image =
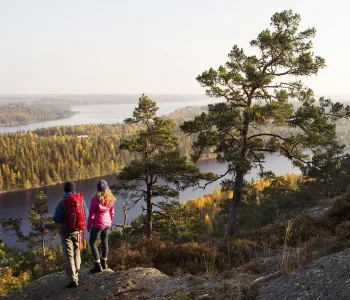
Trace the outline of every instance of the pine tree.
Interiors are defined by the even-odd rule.
[[[207,95],[218,98],[224,98],[226,102],[210,105],[208,113],[203,113],[193,121],[185,122],[181,129],[185,132],[198,134],[198,139],[193,145],[193,159],[198,160],[203,153],[209,149],[213,149],[219,163],[228,163],[227,171],[219,177],[230,175],[231,179],[222,181],[225,188],[230,188],[234,193],[229,209],[229,217],[226,235],[231,236],[237,233],[237,208],[241,201],[246,183],[244,177],[254,167],[260,167],[263,173],[264,153],[278,153],[288,158],[298,167],[310,163],[310,157],[303,152],[307,148],[311,149],[326,148],[335,141],[336,137],[334,121],[344,116],[350,116],[350,108],[323,98],[316,101],[313,91],[303,86],[300,78],[317,74],[319,70],[325,67],[325,60],[312,52],[312,41],[316,32],[313,27],[299,32],[300,16],[289,10],[274,14],[271,20],[271,29],[264,30],[249,44],[257,50],[258,55],[247,55],[244,50],[235,45],[229,55],[229,60],[225,66],[220,66],[216,71],[212,68],[198,76],[197,80],[202,86],[207,88]],[[294,100],[299,102],[299,106],[294,106]],[[278,131],[280,127],[288,129],[285,131]]]
[[[302,168],[303,173],[306,175],[316,179],[318,184],[322,187],[319,191],[321,192],[323,187],[326,198],[327,197],[334,196],[338,189],[339,182],[338,181],[340,176],[345,174],[344,170],[342,170],[342,163],[349,156],[344,154],[344,149],[345,145],[341,146],[336,143],[333,146],[328,148],[324,151],[321,149],[317,149],[314,153],[312,160],[312,164],[306,166]]]
[[[202,174],[194,164],[187,162],[185,157],[181,157],[178,148],[177,140],[173,133],[174,128],[176,125],[171,119],[165,119],[155,116],[158,109],[155,102],[150,99],[143,94],[133,113],[133,117],[125,120],[125,124],[136,124],[140,125],[142,129],[136,134],[130,138],[123,141],[120,146],[120,150],[127,150],[133,153],[137,154],[137,158],[133,160],[119,173],[117,178],[118,182],[117,192],[122,192],[136,203],[142,200],[146,203],[146,217],[145,232],[148,238],[152,233],[152,225],[153,207],[158,205],[154,202],[154,198],[160,198],[168,200],[174,199],[178,197],[178,190],[188,187],[196,185],[200,178],[209,177],[209,174]],[[169,186],[169,184],[173,184],[175,188]]]
[[[31,250],[35,249],[39,246],[41,250],[42,262],[43,267],[45,270],[45,262],[46,250],[49,244],[52,244],[56,237],[58,233],[56,224],[53,221],[51,215],[48,215],[47,196],[41,191],[37,196],[29,211],[29,216],[28,218],[31,224],[31,227],[28,235],[24,235],[21,229],[22,222],[22,218],[16,219],[1,219],[0,224],[4,232],[5,231],[14,233],[17,237],[17,241],[20,242],[26,243],[28,249]]]
[[[28,248],[31,249],[35,247],[40,245],[42,252],[42,256],[45,257],[45,248],[46,250],[45,235],[50,234],[49,242],[51,242],[54,238],[57,233],[55,229],[56,227],[52,219],[52,215],[48,215],[47,196],[41,191],[37,196],[37,197],[30,209],[29,214],[29,219],[31,223],[31,229],[29,235],[28,244]]]

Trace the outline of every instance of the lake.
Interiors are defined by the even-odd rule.
[[[122,123],[124,119],[132,116],[132,113],[137,104],[136,103],[130,104],[114,104],[92,105],[87,105],[71,106],[71,110],[79,113],[66,119],[54,120],[31,124],[14,126],[8,126],[0,127],[0,133],[34,130],[38,128],[43,128],[67,125],[67,126],[72,125],[89,124],[93,123],[98,124],[105,124]],[[193,100],[193,97],[189,97],[190,101],[185,101],[181,97],[179,101],[163,102],[158,103],[159,110],[158,111],[158,115],[165,115],[171,113],[177,109],[189,106],[204,106],[218,101],[204,97],[198,97],[198,100]]]
[[[28,218],[28,212],[38,193],[42,191],[47,194],[48,198],[49,213],[53,214],[55,208],[59,200],[61,200],[63,195],[63,184],[51,186],[21,191],[4,193],[0,194],[0,218],[19,217],[23,218],[23,224],[22,228],[25,234],[29,231],[30,224]],[[268,155],[266,159],[265,169],[273,171],[278,175],[289,173],[299,173],[300,171],[292,166],[290,162],[284,157],[273,155]],[[77,191],[82,192],[89,207],[91,197],[96,193],[96,184],[100,178],[76,181]],[[208,186],[204,190],[200,188],[196,189],[191,188],[181,192],[178,200],[185,201],[189,199],[193,199],[209,193],[220,186],[220,180]],[[198,163],[198,167],[204,172],[213,172],[219,174],[225,173],[225,165],[218,164],[214,159],[201,161]],[[122,199],[119,197],[116,202],[114,223],[123,223]],[[129,210],[128,221],[129,222],[141,213],[144,203],[139,202],[136,206]],[[15,238],[4,235],[3,237],[5,244],[13,246],[22,246],[15,242]],[[249,180],[257,178],[258,170],[254,170],[245,178]],[[115,175],[101,177],[111,184],[115,183]]]
[[[73,106],[71,109],[80,113],[66,119],[49,121],[36,124],[23,125],[10,127],[0,127],[0,132],[9,132],[33,130],[39,128],[66,125],[73,125],[95,123],[104,123],[109,124],[121,122],[126,118],[131,116],[136,104],[105,104],[101,105],[89,105]],[[25,234],[29,231],[28,211],[40,190],[47,194],[48,198],[49,213],[53,213],[58,201],[62,199],[63,193],[63,184],[57,185],[23,191],[4,193],[0,194],[0,218],[19,217],[23,218],[23,224],[22,228]],[[211,99],[201,97],[196,101],[190,97],[190,101],[185,101],[183,97],[177,101],[168,102],[164,101],[158,103],[159,109],[159,115],[168,114],[177,109],[187,106],[200,106],[215,102]],[[290,162],[286,158],[276,155],[266,157],[266,170],[271,170],[278,175],[286,173],[299,173],[299,169],[294,169]],[[76,182],[77,190],[83,193],[88,205],[92,196],[95,192],[96,183],[99,179],[95,178]],[[183,201],[201,196],[210,192],[214,189],[219,187],[220,181],[216,181],[205,189],[188,189],[180,193],[180,200]],[[215,160],[206,160],[198,163],[198,167],[204,172],[213,172],[218,174],[222,174],[226,171],[225,165],[217,164]],[[119,198],[116,203],[116,211],[114,223],[123,223],[123,217],[121,199]],[[134,218],[141,213],[143,203],[140,202],[130,210],[128,220],[130,222]],[[3,237],[5,244],[16,246],[22,246],[15,242],[15,238],[4,235]],[[102,177],[111,184],[115,183],[115,176],[111,175]],[[257,177],[257,170],[253,170],[245,179],[250,180]]]

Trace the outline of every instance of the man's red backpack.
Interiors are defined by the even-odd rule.
[[[66,221],[70,232],[79,231],[83,231],[86,225],[85,220],[85,210],[83,200],[84,200],[83,195],[82,193],[75,193],[77,194],[72,194],[68,196],[65,198],[66,208],[66,216],[67,220]]]

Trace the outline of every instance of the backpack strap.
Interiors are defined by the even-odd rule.
[[[67,214],[67,207],[66,202],[64,197],[60,202],[61,202],[63,214],[62,222],[61,220],[62,231],[65,231],[61,234],[69,233],[70,232],[69,229]]]
[[[84,232],[85,234],[85,230],[82,230],[82,240],[79,247],[81,249],[85,248],[84,247],[85,239]]]

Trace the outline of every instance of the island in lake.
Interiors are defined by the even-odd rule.
[[[70,106],[64,106],[53,103],[39,101],[15,102],[10,101],[1,103],[0,104],[0,126],[11,126],[20,125],[52,120],[67,118],[73,116],[78,112],[71,111]]]

